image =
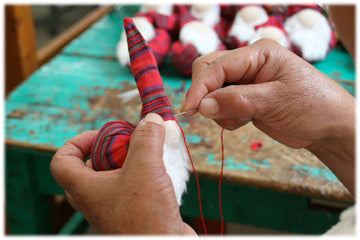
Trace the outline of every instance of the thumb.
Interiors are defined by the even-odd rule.
[[[124,167],[131,167],[133,164],[137,168],[153,166],[156,167],[163,167],[163,147],[165,139],[165,128],[163,125],[164,121],[163,121],[162,117],[154,113],[150,113],[142,120],[139,123],[132,134],[130,140],[129,148],[124,166]]]
[[[279,101],[279,99],[275,93],[279,88],[281,83],[276,81],[272,82],[269,82],[257,84],[239,85],[234,85],[218,89],[210,93],[201,100],[198,112],[207,117],[214,119],[237,119],[243,122],[247,122],[253,119],[261,119],[268,110],[273,108]]]

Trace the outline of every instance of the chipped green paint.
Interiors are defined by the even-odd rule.
[[[339,181],[337,178],[330,170],[307,166],[297,165],[293,165],[294,169],[298,171],[302,174],[310,176],[316,178],[325,178],[326,180],[333,181]]]
[[[343,80],[351,84],[347,84],[343,82],[338,83],[355,97],[355,85],[352,85],[356,78],[356,74],[354,64],[352,59],[350,56],[342,47],[338,46],[329,52],[325,60],[313,64],[316,68],[331,78],[335,80]]]
[[[247,163],[248,163],[257,167],[264,167],[270,169],[271,167],[271,165],[270,165],[268,160],[266,159],[254,159],[256,160],[251,159],[247,159]]]
[[[187,135],[186,138],[187,143],[197,144],[201,142],[203,140],[200,136],[196,135]]]
[[[250,171],[254,172],[257,171],[253,168],[244,163],[237,163],[234,158],[230,157],[227,157],[229,158],[224,159],[224,169],[229,170],[235,170]],[[207,157],[207,163],[209,164],[221,166],[222,162],[220,161],[222,160],[218,161],[215,160],[215,156],[212,154],[208,154]]]
[[[89,28],[82,34],[65,47],[66,48],[62,51],[66,54],[72,54],[88,56],[103,57],[105,56],[109,58],[109,57],[116,58],[116,45],[120,38],[123,28],[123,18],[133,16],[139,9],[139,5],[123,5],[118,7],[108,14],[99,20]]]

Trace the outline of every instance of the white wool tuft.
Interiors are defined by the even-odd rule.
[[[268,16],[266,12],[263,8],[256,6],[248,6],[243,8],[237,12],[233,23],[229,31],[229,36],[235,37],[241,42],[245,42],[249,40],[251,36],[255,33],[255,26],[258,25],[262,24],[268,21]]]
[[[331,38],[331,29],[325,16],[311,9],[305,9],[308,10],[312,10],[312,22],[311,26],[309,21],[303,21],[306,19],[299,18],[298,14],[302,15],[303,10],[287,19],[285,22],[284,27],[287,33],[290,40],[293,44],[301,49],[303,58],[308,61],[316,61],[323,60],[326,56]],[[311,12],[307,11],[307,14]]]
[[[248,45],[250,45],[257,41],[258,40],[265,38],[269,38],[274,40],[276,41],[283,46],[289,49],[290,47],[290,45],[284,32],[279,29],[279,28],[271,26],[266,26],[268,27],[263,27],[256,30],[255,32],[248,41]]]
[[[141,12],[145,12],[154,11],[161,14],[168,16],[172,14],[173,10],[173,5],[171,4],[143,4],[140,9]]]
[[[189,43],[194,45],[197,50],[201,55],[205,55],[210,53],[216,51],[221,43],[220,39],[214,30],[203,23],[199,21],[192,21],[184,25],[180,31],[179,40],[185,45]]]
[[[155,37],[156,33],[155,34],[155,29],[151,23],[144,17],[134,17],[133,20],[136,26],[146,41],[149,41]],[[125,30],[123,29],[120,40],[117,45],[116,52],[117,50],[117,57],[120,64],[125,66],[130,64],[130,59],[128,49],[127,39]]]
[[[220,6],[217,4],[206,5],[202,4],[194,4],[191,8],[190,12],[191,12],[192,15],[204,23],[208,26],[212,28],[213,27],[220,21]]]
[[[163,159],[167,174],[170,176],[173,186],[174,186],[176,198],[179,205],[180,206],[182,202],[181,199],[183,194],[186,190],[186,183],[189,179],[190,161],[181,132],[177,124],[174,120],[169,120],[164,122],[166,130],[166,134],[163,153]]]

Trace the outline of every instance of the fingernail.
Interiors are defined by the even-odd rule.
[[[160,125],[162,125],[164,121],[160,115],[154,113],[150,113],[148,114],[147,114],[143,120],[145,122],[152,122],[156,123]]]
[[[216,100],[212,98],[205,98],[201,101],[199,110],[203,115],[210,116],[216,115],[219,111],[219,106]]]

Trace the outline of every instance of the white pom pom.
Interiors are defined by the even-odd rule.
[[[217,34],[214,30],[203,23],[199,21],[192,21],[184,25],[180,31],[179,39],[184,45],[189,43],[194,45],[197,50],[201,55],[205,55],[210,53],[216,51],[221,43],[220,39],[219,39]]]
[[[294,45],[299,47],[302,52],[302,57],[308,61],[316,61],[323,60],[326,56],[331,38],[331,28],[325,16],[316,11],[312,9],[305,9],[292,16],[285,21],[284,27],[287,33],[290,40]]]
[[[189,159],[190,161],[184,142],[183,137],[179,128],[177,124],[174,120],[169,120],[164,122],[166,130],[166,134],[163,153],[163,158],[165,167],[167,173],[170,177],[175,190],[175,193],[178,204],[181,205],[181,199],[183,194],[186,190],[186,182],[188,181],[189,177],[190,164]]]
[[[215,26],[219,21],[220,23],[220,6],[217,4],[208,5],[202,4],[194,4],[191,8],[190,13],[195,17],[204,23],[211,28]]]
[[[233,23],[231,27],[229,32],[229,36],[235,37],[241,42],[245,42],[249,40],[251,36],[255,33],[255,26],[258,25],[262,24],[268,21],[268,16],[266,12],[262,7],[254,6],[246,6],[237,12]]]

